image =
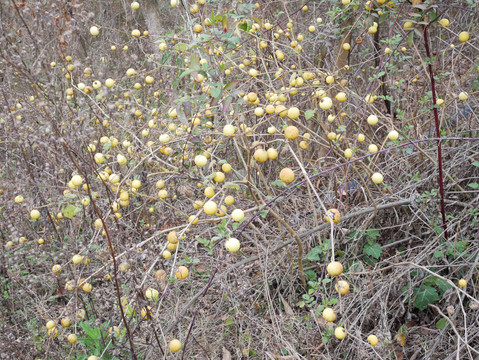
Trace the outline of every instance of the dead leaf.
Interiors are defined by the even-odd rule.
[[[230,360],[232,359],[231,354],[227,349],[223,347],[222,350],[222,360]]]
[[[283,297],[280,293],[279,296],[283,304],[286,314],[290,315],[294,315],[294,313],[292,309],[285,299]]]
[[[406,342],[406,335],[402,333],[398,333],[396,336],[396,339],[398,343],[399,344],[403,347],[405,346]]]

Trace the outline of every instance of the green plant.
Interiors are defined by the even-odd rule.
[[[92,320],[78,322],[78,326],[84,331],[87,337],[78,337],[78,343],[82,344],[88,350],[88,354],[84,355],[79,355],[78,359],[82,360],[86,360],[90,355],[102,356],[102,359],[113,359],[112,355],[107,350],[111,347],[105,344],[109,344],[108,333],[109,322],[106,322],[100,325],[96,325],[94,319],[90,319]]]

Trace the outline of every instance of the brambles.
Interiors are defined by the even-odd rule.
[[[476,4],[470,1],[446,3],[385,1],[262,2],[207,0],[176,1],[75,2],[64,7],[36,0],[12,2],[0,11],[3,35],[0,50],[0,155],[0,211],[2,320],[0,330],[15,346],[4,353],[22,353],[26,358],[49,357],[55,358],[82,357],[141,359],[182,350],[185,358],[318,358],[318,349],[336,359],[355,353],[359,356],[440,358],[473,353],[474,337],[470,326],[477,310],[475,285],[477,244],[473,241],[479,222],[477,203],[477,98],[478,84]],[[459,337],[436,309],[447,309]],[[410,319],[425,328],[442,331],[417,331]],[[454,345],[458,338],[465,338],[460,349]],[[441,161],[443,177],[436,176]],[[274,326],[263,326],[265,316]],[[437,206],[444,199],[444,212]]]

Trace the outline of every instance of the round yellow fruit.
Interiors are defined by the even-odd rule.
[[[375,144],[371,144],[368,146],[368,150],[370,153],[374,153],[378,152],[379,149],[378,148]]]
[[[188,276],[189,272],[187,267],[183,266],[179,266],[177,269],[175,274],[177,278],[181,280],[182,279],[186,279]]]
[[[267,155],[269,159],[274,160],[278,157],[278,153],[276,149],[274,148],[269,148],[267,151]]]
[[[116,81],[110,78],[105,81],[105,85],[109,88],[112,88],[114,86],[115,82]]]
[[[223,172],[227,173],[231,172],[232,168],[232,166],[228,163],[224,163],[226,164],[223,164],[221,168]]]
[[[77,341],[77,336],[74,334],[69,334],[67,338],[68,341],[72,344],[76,343]]]
[[[227,125],[225,125],[223,129],[223,134],[226,136],[230,137],[234,135],[235,131],[235,127],[233,125],[229,124]]]
[[[372,126],[376,125],[378,122],[378,117],[375,115],[370,115],[367,119],[368,124]]]
[[[169,344],[169,348],[171,352],[175,353],[181,350],[182,346],[181,342],[179,340],[175,339],[173,339]]]
[[[178,244],[173,244],[168,242],[167,247],[168,250],[172,251],[176,251]]]
[[[224,181],[225,179],[225,174],[222,172],[216,172],[214,177],[213,179],[215,182],[220,183]]]
[[[335,285],[335,290],[342,295],[344,295],[348,293],[349,291],[349,284],[347,281],[343,280],[339,280]]]
[[[333,322],[336,320],[337,316],[335,312],[332,308],[328,307],[327,307],[323,310],[322,315],[325,321],[329,322]]]
[[[284,134],[287,139],[292,140],[296,139],[299,135],[299,131],[297,127],[291,125],[285,128]]]
[[[320,108],[324,110],[329,110],[332,106],[332,100],[328,97],[322,97],[320,101]]]
[[[240,243],[238,239],[234,238],[230,238],[225,242],[225,246],[226,250],[233,253],[238,251],[240,248]]]
[[[260,148],[255,151],[254,155],[253,155],[255,160],[260,163],[263,163],[267,161],[268,159],[268,155],[266,150]]]
[[[142,308],[140,314],[143,319],[153,318],[151,317],[153,317],[153,312],[152,314],[151,307],[149,306],[145,307],[147,308]]]
[[[294,181],[295,175],[292,169],[288,168],[283,168],[279,174],[280,180],[287,184],[288,184]]]
[[[225,204],[229,206],[233,204],[234,202],[235,201],[233,196],[229,195],[230,196],[226,196],[226,198],[224,200]]]
[[[379,184],[383,182],[383,175],[380,173],[374,173],[371,177],[372,181],[376,184]]]
[[[145,297],[150,300],[153,299],[158,299],[159,295],[159,291],[153,288],[148,288],[145,292]]]
[[[468,32],[466,31],[464,31],[460,33],[458,37],[461,42],[465,42],[469,40],[470,37]]]
[[[368,336],[367,340],[370,344],[372,346],[376,346],[378,343],[378,339],[376,335],[371,334],[371,335]]]
[[[82,177],[79,175],[74,175],[71,180],[72,184],[76,186],[77,187],[81,185],[83,181]]]
[[[78,254],[77,254],[72,257],[72,261],[73,263],[78,265],[79,264],[83,261],[83,256],[82,256]]]
[[[460,287],[465,287],[467,286],[467,282],[466,280],[462,278],[463,279],[460,279],[458,283]]]
[[[347,96],[346,95],[344,92],[339,92],[335,97],[337,101],[341,102],[345,102],[347,100]]]
[[[346,336],[346,330],[342,327],[337,327],[334,333],[336,338],[340,340],[344,339]]]
[[[444,18],[440,20],[439,21],[439,22],[441,25],[445,27],[449,26],[450,23],[448,19]]]
[[[388,135],[389,140],[394,141],[398,139],[399,137],[399,133],[397,131],[393,130],[389,132]]]
[[[214,215],[216,212],[218,208],[217,209],[217,204],[213,201],[210,200],[205,203],[203,207],[204,212],[208,215]]]
[[[297,119],[300,115],[300,110],[296,107],[292,107],[288,109],[288,111],[287,116],[291,119]]]
[[[256,107],[258,108],[255,108],[254,112],[257,117],[260,117],[264,115],[264,109],[260,107]]]
[[[235,209],[231,214],[232,219],[237,222],[239,222],[243,220],[245,216],[243,210],[239,209]]]
[[[166,250],[165,249],[162,253],[163,258],[165,259],[169,259],[171,256],[172,255],[170,251]]]
[[[213,188],[211,187],[207,187],[206,189],[205,187],[204,193],[207,198],[212,198],[215,194],[215,192]]]
[[[331,219],[335,224],[339,222],[341,215],[340,217],[340,212],[336,209],[332,208],[334,209],[329,209],[326,216],[326,221],[331,224]]]
[[[199,167],[201,167],[205,166],[208,161],[208,159],[203,155],[196,155],[195,158],[195,165]]]
[[[54,328],[55,326],[55,322],[53,320],[49,320],[46,324],[46,328],[49,330]]]
[[[468,94],[465,92],[461,92],[458,96],[458,98],[462,101],[466,101],[468,98]]]
[[[90,34],[93,36],[95,36],[99,35],[99,28],[96,26],[92,26],[90,29]]]
[[[33,209],[30,213],[31,218],[37,220],[35,219],[39,219],[41,214],[39,210]]]
[[[327,266],[327,270],[328,274],[334,277],[339,276],[343,271],[343,266],[340,262],[336,261],[332,262],[330,262]]]
[[[174,244],[178,243],[178,239],[177,232],[175,230],[168,232],[167,238],[168,242]]]
[[[133,180],[131,184],[131,187],[135,189],[139,189],[141,186],[141,181],[136,179],[137,180]]]

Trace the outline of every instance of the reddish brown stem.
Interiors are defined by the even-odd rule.
[[[435,81],[432,66],[432,60],[428,40],[427,30],[427,26],[423,24],[423,30],[425,47],[426,53],[428,60],[428,67],[431,84],[432,96],[433,109],[435,122],[437,142],[437,149],[438,161],[439,175],[438,177],[440,193],[442,219],[444,231],[444,236],[447,242],[448,239],[444,197],[443,173],[442,162],[442,153],[440,128],[438,112],[436,104],[436,94]]]

